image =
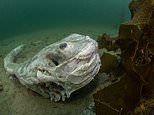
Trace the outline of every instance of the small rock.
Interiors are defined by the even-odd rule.
[[[3,89],[2,83],[0,81],[0,91],[4,90]]]
[[[96,115],[95,110],[95,103],[93,102],[91,102],[87,108],[83,111],[82,111],[81,115]]]

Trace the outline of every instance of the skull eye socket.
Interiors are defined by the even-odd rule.
[[[67,43],[63,43],[58,46],[60,47],[58,48],[63,49],[67,47]]]

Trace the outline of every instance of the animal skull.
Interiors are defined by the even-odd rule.
[[[16,48],[7,55],[4,60],[4,66],[7,71],[12,74],[15,74],[21,83],[22,84],[36,92],[46,97],[51,97],[49,98],[53,101],[58,101],[60,100],[65,101],[65,99],[70,97],[71,93],[83,87],[89,83],[99,71],[101,63],[100,62],[100,58],[98,52],[97,54],[98,47],[97,42],[92,39],[88,36],[81,35],[77,34],[71,34],[71,35],[65,38],[58,42],[52,44],[44,48],[37,54],[31,59],[26,62],[19,64],[14,63],[13,61],[16,55],[22,50],[23,46],[23,45],[20,46]]]

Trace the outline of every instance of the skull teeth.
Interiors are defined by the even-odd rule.
[[[60,100],[65,101],[65,99],[70,97],[70,94],[66,92],[64,87],[61,87],[63,86],[58,83],[52,82],[46,82],[45,84],[45,88],[49,89],[50,100],[55,102],[60,101]],[[38,69],[41,73],[45,75],[50,76],[49,74],[50,74],[47,70],[43,69]]]
[[[50,92],[50,100],[55,102],[60,101],[60,100],[65,101],[66,97],[68,98],[70,97],[67,97],[65,93],[63,92],[65,91],[63,91],[59,93],[55,92]]]
[[[57,83],[51,82],[53,83],[46,83],[45,87],[46,85],[46,88],[50,89],[49,90],[50,100],[55,102],[60,101],[60,100],[65,101],[65,99],[70,97],[69,93],[67,93],[65,89],[60,85],[57,84]]]
[[[44,69],[42,69],[38,68],[39,71],[46,75],[51,75],[51,73]]]

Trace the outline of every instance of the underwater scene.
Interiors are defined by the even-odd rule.
[[[154,115],[154,39],[154,0],[43,0],[13,0],[1,0],[0,3],[0,84],[0,115],[124,115],[128,114],[133,115]]]

